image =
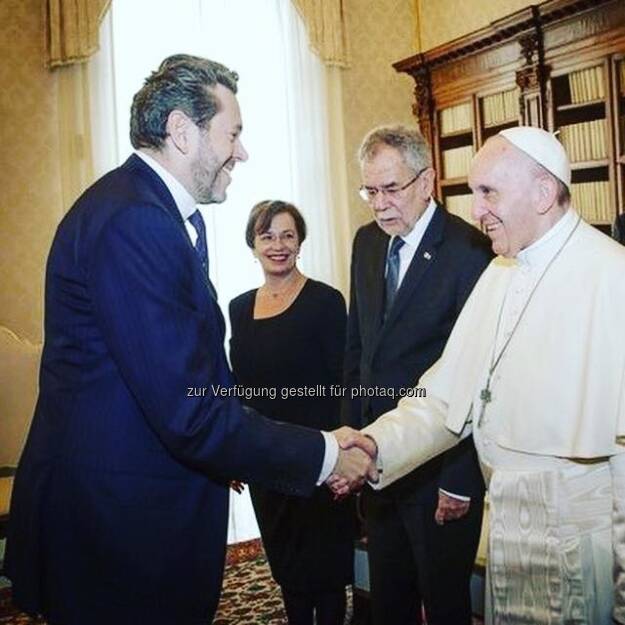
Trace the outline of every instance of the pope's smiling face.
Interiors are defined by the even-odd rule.
[[[536,209],[538,185],[535,172],[532,168],[532,161],[503,137],[497,136],[488,140],[473,160],[469,177],[469,185],[473,194],[472,216],[482,227],[491,240],[493,251],[497,254],[511,258],[540,238],[543,232],[541,216]]]

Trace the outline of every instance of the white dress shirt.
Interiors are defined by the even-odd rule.
[[[436,208],[436,203],[431,197],[429,203],[424,212],[417,221],[410,232],[406,235],[401,237],[405,244],[399,249],[399,267],[397,287],[399,289],[420,243],[430,223]],[[394,237],[390,237],[388,247],[389,250]]]

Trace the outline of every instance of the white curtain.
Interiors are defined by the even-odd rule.
[[[132,97],[148,74],[170,53],[191,53],[219,61],[240,73],[239,94],[244,128],[242,139],[251,159],[236,167],[226,203],[202,208],[207,224],[212,278],[217,287],[224,314],[231,298],[262,283],[262,274],[244,243],[244,232],[249,212],[254,203],[268,198],[292,201],[301,209],[310,231],[299,261],[302,271],[312,277],[334,285],[345,293],[347,289],[347,203],[332,208],[337,198],[345,198],[344,189],[333,188],[332,179],[344,185],[343,164],[336,166],[336,149],[331,156],[329,129],[336,129],[336,112],[330,120],[327,110],[328,100],[341,101],[334,69],[328,70],[310,50],[304,25],[290,0],[178,0],[175,4],[168,0],[113,0],[111,14],[101,27],[101,50],[91,62],[94,166],[98,175],[124,160],[132,150],[128,138],[129,114]],[[232,494],[229,543],[259,536],[249,496]]]
[[[92,158],[94,178],[97,179],[120,163],[120,158],[117,134],[117,119],[115,97],[115,84],[113,54],[112,16],[110,9],[104,17],[100,26],[99,39],[99,51],[91,57],[87,64],[89,75]]]
[[[213,246],[217,263],[216,278],[221,298],[227,300],[244,290],[260,284],[261,276],[250,255],[244,250],[243,235],[248,214],[253,204],[264,199],[282,199],[294,202],[303,213],[309,228],[309,236],[302,250],[300,266],[306,274],[345,289],[341,274],[337,269],[337,247],[332,224],[333,213],[329,164],[326,70],[321,61],[310,51],[304,26],[292,3],[284,0],[213,0],[202,4],[201,30],[209,35],[210,47],[205,55],[220,60],[237,70],[241,76],[239,98],[241,103],[244,127],[243,140],[250,154],[249,162],[239,166],[230,189],[227,206],[207,208],[207,215],[212,218]],[[232,262],[241,262],[238,274],[233,271]],[[235,259],[234,250],[244,255]]]
[[[326,69],[321,60],[310,51],[304,23],[291,3],[274,0],[280,16],[284,67],[285,98],[290,170],[289,177],[292,183],[292,197],[309,218],[310,226],[310,240],[301,259],[304,271],[327,282],[333,282],[337,274],[336,242],[332,225],[332,192],[329,151],[329,127],[327,107],[328,93]]]

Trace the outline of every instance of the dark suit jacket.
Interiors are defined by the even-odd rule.
[[[123,166],[103,177],[78,200],[58,228],[47,264],[45,338],[36,411],[15,481],[7,551],[7,573],[13,581],[15,602],[28,612],[43,612],[51,622],[67,625],[204,624],[212,619],[221,586],[226,540],[229,478],[258,482],[275,490],[304,495],[312,493],[323,459],[324,445],[320,432],[276,423],[243,410],[237,399],[213,396],[211,385],[230,387],[233,383],[223,350],[224,321],[171,194],[153,170],[134,154]]]
[[[457,317],[478,278],[493,256],[488,239],[475,228],[438,206],[406,273],[387,319],[383,322],[385,283],[384,274],[389,237],[373,221],[359,229],[354,239],[351,270],[351,293],[345,366],[345,379],[348,389],[360,386],[398,389],[416,385],[420,377],[440,356]],[[416,500],[434,502],[439,487],[454,493],[474,497],[483,496],[483,484],[472,440],[468,440],[445,454],[443,458],[436,458],[380,493],[389,496],[401,495]],[[380,392],[373,396],[343,402],[343,421],[355,427],[362,427],[393,408],[399,401]]]
[[[625,214],[618,214],[616,217],[612,227],[612,237],[621,244],[625,244]]]

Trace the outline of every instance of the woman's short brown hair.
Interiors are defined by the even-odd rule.
[[[249,216],[246,228],[245,235],[246,242],[249,248],[254,249],[254,241],[257,234],[261,234],[269,230],[272,221],[275,216],[282,213],[287,213],[293,218],[298,236],[300,245],[306,238],[306,224],[304,219],[300,212],[293,204],[279,200],[265,200],[256,204],[252,209]]]

